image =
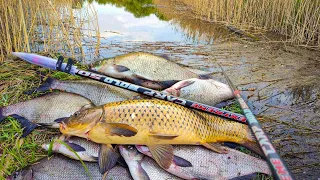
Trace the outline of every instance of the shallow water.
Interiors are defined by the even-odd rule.
[[[154,0],[153,5],[151,1],[120,1],[91,1],[98,13],[98,19],[101,36],[101,45],[98,58],[88,59],[86,63],[101,59],[136,51],[148,52],[160,55],[166,54],[172,61],[195,68],[215,72],[217,79],[224,81],[216,62],[221,64],[234,83],[241,89],[252,110],[256,114],[265,130],[270,136],[280,155],[284,158],[296,179],[315,179],[320,178],[320,157],[319,153],[320,137],[320,69],[320,53],[296,47],[267,43],[260,43],[240,40],[238,36],[230,32],[227,28],[220,24],[211,23],[195,19],[192,15],[191,9],[175,1],[166,1]],[[88,49],[95,44],[86,44]],[[254,91],[246,91],[250,88],[254,88]]]

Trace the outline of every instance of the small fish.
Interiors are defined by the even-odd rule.
[[[261,154],[259,146],[247,125],[223,119],[223,118],[192,110],[174,103],[158,100],[130,100],[126,101],[110,103],[103,106],[99,106],[92,108],[83,109],[60,123],[60,131],[64,134],[70,136],[76,136],[89,139],[97,143],[106,144],[139,144],[148,146],[154,158],[161,167],[168,169],[173,159],[173,150],[171,144],[179,144],[202,145],[211,150],[221,153],[228,153],[228,150],[217,143],[222,142],[233,142],[249,148]]]
[[[120,157],[120,155],[115,151],[111,145],[100,145],[82,138],[75,137],[71,137],[66,140],[63,140],[63,143],[61,143],[61,137],[58,142],[57,140],[53,143],[52,147],[52,151],[58,153],[62,154],[72,159],[79,160],[78,156],[79,156],[81,160],[91,162],[98,162],[100,171],[103,174],[112,168],[116,165],[116,162],[122,163]],[[44,144],[43,143],[42,148],[48,151],[50,146],[50,144]],[[74,153],[75,151],[77,155]]]
[[[178,164],[175,160],[166,171],[179,177],[185,179],[228,179],[240,177],[244,179],[251,179],[256,176],[256,173],[263,173],[271,176],[271,173],[267,163],[262,159],[256,158],[249,155],[233,149],[228,148],[229,152],[228,154],[221,154],[213,152],[205,148],[197,146],[192,146],[180,145],[178,146],[174,146],[174,154],[179,156],[181,159],[190,161],[193,167],[185,167]],[[141,164],[141,165],[147,173],[152,180],[151,174],[157,175],[158,168],[156,163],[149,159],[145,158]],[[145,146],[136,145],[137,150],[142,153],[150,157],[152,157],[150,150]]]
[[[63,142],[67,144],[72,150],[71,150],[62,143],[60,143],[60,141],[55,141],[52,146],[52,151],[58,153],[62,154],[68,157],[73,159],[78,160],[78,158],[73,151],[77,152],[78,156],[84,161],[93,162],[98,162],[98,155],[100,147],[99,144],[97,144],[91,141],[86,140],[86,139],[75,137],[71,137],[67,140],[61,141]],[[44,150],[48,151],[49,147],[50,147],[50,143],[48,144],[43,144],[42,147]]]
[[[229,86],[225,84],[215,80],[211,79],[205,79],[193,78],[191,79],[183,80],[164,90],[163,92],[167,93],[167,94],[179,97],[190,100],[209,105],[215,105],[223,101],[225,101],[234,97],[233,93]]]
[[[130,173],[133,179],[136,180],[150,180],[149,176],[148,175],[143,168],[142,169],[141,163],[144,157],[144,155],[138,152],[136,148],[133,146],[124,146],[120,145],[119,148],[120,153],[126,162],[129,168]]]
[[[40,162],[13,173],[11,176],[7,177],[7,180],[66,180],[70,179],[85,180],[89,179],[98,180],[104,179],[108,180],[112,179],[113,180],[131,180],[130,174],[127,169],[117,165],[113,168],[109,170],[105,177],[99,172],[99,168],[97,163],[93,163],[85,162],[86,167],[88,168],[89,174],[85,171],[85,169],[80,161],[73,160],[68,158],[61,155],[56,155],[49,160],[46,158],[42,159]]]
[[[51,89],[55,89],[59,90],[73,93],[78,94],[91,100],[93,104],[98,105],[102,105],[111,102],[121,101],[131,99],[136,96],[139,96],[139,94],[128,90],[123,89],[118,87],[105,84],[97,81],[91,80],[72,80],[62,81],[49,77],[48,77],[44,83],[37,88],[33,90],[26,92],[28,94],[35,92],[43,92],[47,91]]]
[[[56,92],[45,95],[29,100],[15,104],[0,108],[0,122],[8,116],[12,116],[18,120],[24,128],[23,137],[31,133],[33,129],[41,125],[43,125],[54,128],[59,128],[58,122],[67,117],[78,111],[82,108],[87,107],[92,107],[93,105],[90,100],[78,95],[70,93],[64,92]]]
[[[122,156],[125,160],[128,165],[131,174],[134,180],[143,179],[158,179],[160,178],[149,177],[149,176],[142,166],[146,158],[148,159],[148,157],[146,157],[138,151],[134,146],[126,145],[119,145],[119,150]],[[174,159],[171,166],[170,167],[167,171],[173,174],[175,174],[169,171],[172,170],[174,171],[179,168],[177,164],[178,164],[183,167],[192,167],[191,163],[180,157],[174,155]],[[160,179],[167,179],[167,177],[171,177],[173,176],[164,171],[157,165],[156,164],[154,168],[156,172],[157,170],[157,177],[163,177]],[[149,156],[152,156],[149,150],[146,146],[138,146],[144,149],[148,149]],[[195,178],[194,176],[191,177]]]
[[[177,64],[170,61],[162,57],[154,55],[149,53],[139,52],[135,52],[124,55],[119,56],[106,60],[97,62],[91,65],[91,70],[100,73],[116,78],[120,79],[142,86],[154,89],[161,90],[171,87],[174,84],[182,80],[193,78],[203,77],[200,75],[185,69]]]

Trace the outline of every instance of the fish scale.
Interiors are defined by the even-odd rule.
[[[104,111],[103,116],[96,117],[97,124],[91,118],[86,123],[74,116],[65,121],[66,127],[60,129],[62,133],[72,135],[88,138],[94,142],[107,144],[111,143],[116,144],[201,144],[215,142],[221,142],[228,141],[237,143],[252,142],[256,143],[251,137],[249,129],[246,125],[224,119],[219,117],[196,111],[191,110],[182,106],[169,102],[158,100],[129,100],[125,101],[109,103],[103,106],[96,107],[92,110],[96,112]],[[133,136],[128,137],[111,135],[107,133],[109,124],[120,124],[118,123],[127,125],[137,130],[137,133]],[[174,138],[158,138],[161,136],[174,136]],[[84,127],[82,131],[76,126],[80,124]],[[88,123],[94,123],[89,126]],[[73,128],[76,130],[74,133]]]

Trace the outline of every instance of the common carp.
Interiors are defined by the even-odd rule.
[[[267,163],[262,159],[256,158],[249,155],[233,149],[228,148],[229,152],[228,154],[221,154],[213,152],[203,147],[195,146],[180,145],[178,146],[174,146],[174,154],[188,161],[192,164],[192,167],[186,167],[180,166],[173,161],[169,168],[165,170],[172,174],[184,179],[228,179],[242,177],[238,179],[251,179],[256,176],[256,173],[263,173],[271,176],[271,173]],[[144,169],[151,179],[159,173],[158,168],[156,163],[148,158],[145,158],[141,163],[142,168]],[[145,146],[136,145],[137,150],[142,153],[152,158],[152,155],[148,148]],[[166,177],[165,174],[162,176]]]
[[[21,124],[24,128],[24,132],[23,137],[29,134],[35,128],[41,125],[45,125],[54,128],[59,128],[59,124],[53,121],[58,121],[71,115],[82,108],[87,107],[92,107],[93,105],[90,100],[84,97],[75,94],[64,92],[56,92],[45,95],[29,100],[0,108],[0,122],[8,116],[12,116],[16,118]]]
[[[190,100],[209,105],[215,105],[223,101],[225,101],[234,97],[233,93],[229,86],[225,84],[215,80],[211,79],[205,79],[193,78],[191,79],[183,80],[164,90],[165,93],[186,99]]]
[[[76,136],[89,139],[97,143],[106,144],[134,144],[147,145],[154,158],[161,167],[168,168],[173,160],[172,144],[179,144],[202,145],[210,149],[220,153],[228,153],[227,149],[218,145],[217,142],[232,142],[240,144],[261,153],[259,147],[247,125],[231,121],[228,121],[222,118],[193,110],[187,108],[170,102],[158,100],[130,100],[126,101],[110,103],[105,105],[81,110],[77,112],[69,118],[63,120],[60,124],[60,131],[64,134],[70,136]]]
[[[165,89],[170,87],[177,82],[186,79],[202,77],[201,75],[197,74],[186,69],[162,57],[154,55],[149,53],[139,52],[133,52],[135,53],[130,53],[94,63],[91,66],[90,70],[100,73],[116,78],[124,80],[138,85],[154,89],[161,90]]]
[[[85,162],[85,164],[88,169],[89,175],[85,170],[83,166],[80,161],[73,160],[68,158],[61,155],[55,155],[54,157],[49,159],[45,158],[40,161],[40,162],[13,173],[12,175],[7,178],[7,180],[65,180],[74,179],[81,180],[85,180],[90,179],[99,180],[103,179],[103,175],[99,172],[98,163],[91,163]],[[127,169],[117,165],[109,171],[104,179],[111,180],[109,179],[116,180],[131,180],[130,174]]]
[[[121,101],[131,99],[136,96],[139,96],[139,94],[128,90],[123,89],[118,87],[105,84],[97,81],[91,80],[72,80],[62,81],[49,77],[48,77],[44,83],[37,88],[33,90],[26,92],[29,94],[33,92],[43,92],[47,91],[51,89],[55,89],[59,90],[73,93],[78,94],[87,98],[92,101],[93,104],[98,105],[102,105],[111,102]]]

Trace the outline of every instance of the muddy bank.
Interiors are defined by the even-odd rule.
[[[217,66],[217,61],[221,64],[234,83],[242,90],[252,109],[261,122],[265,130],[269,135],[281,156],[284,158],[296,179],[317,179],[320,173],[319,168],[319,164],[320,160],[319,156],[320,132],[320,71],[320,52],[312,51],[295,47],[286,47],[281,44],[251,43],[228,43],[216,44],[212,46],[206,45],[198,45],[164,42],[153,43],[147,42],[131,42],[126,45],[121,43],[113,45],[103,50],[107,56],[111,55],[123,54],[134,51],[141,51],[153,53],[161,55],[165,54],[173,61],[191,67],[214,72],[217,79],[225,81],[220,73],[220,69]]]

